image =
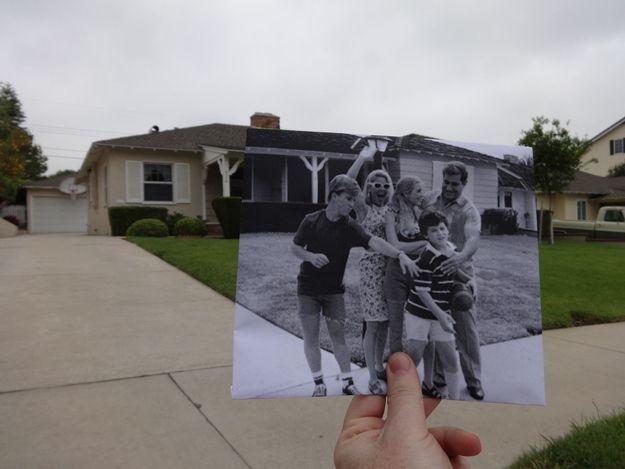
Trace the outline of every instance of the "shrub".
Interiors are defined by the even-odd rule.
[[[509,208],[498,208],[496,209],[485,209],[482,215],[482,224],[484,229],[490,231],[490,234],[513,234],[517,233],[518,229],[517,214],[516,210]]]
[[[168,229],[166,224],[162,220],[156,219],[142,219],[134,222],[128,229],[126,233],[127,236],[159,237],[168,237]]]
[[[168,213],[166,220],[166,223],[168,227],[169,233],[172,237],[176,235],[175,228],[176,223],[180,220],[186,217],[182,214],[178,212],[173,212],[175,213]]]
[[[175,222],[174,233],[177,236],[205,236],[207,233],[207,228],[205,222],[197,218],[188,217],[184,217]]]
[[[19,219],[14,215],[6,215],[8,216],[4,216],[3,219],[19,227],[20,225]]]
[[[127,206],[129,207],[112,207],[108,209],[110,225],[111,225],[111,234],[114,236],[122,236],[126,235],[128,229],[135,221],[143,219],[156,219],[167,222],[167,208],[159,207]]]
[[[241,197],[217,197],[212,202],[212,206],[216,214],[224,234],[225,239],[239,238],[240,227]]]

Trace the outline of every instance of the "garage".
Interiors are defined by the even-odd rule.
[[[85,188],[74,185],[74,178],[65,176],[61,178],[52,178],[47,180],[34,182],[27,186],[27,209],[28,231],[32,233],[87,233],[88,198],[84,196]]]

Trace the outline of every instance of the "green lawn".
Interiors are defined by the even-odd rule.
[[[623,300],[623,291],[625,275],[625,244],[608,244],[579,241],[557,240],[554,245],[543,243],[540,248],[540,267],[543,325],[545,329],[568,327],[577,325],[621,321],[625,321],[625,304]]]
[[[173,265],[227,297],[233,300],[235,296],[238,252],[238,239],[191,239],[132,237],[127,239],[167,262]]]
[[[584,469],[588,468],[601,469],[621,468],[625,467],[625,411],[617,414],[581,424],[574,424],[569,434],[557,439],[548,439],[545,448],[536,448],[523,455],[508,468],[510,469],[545,469],[549,468],[570,469]]]

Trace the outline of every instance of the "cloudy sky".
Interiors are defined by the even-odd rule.
[[[568,120],[575,134],[593,136],[625,115],[625,26],[625,2],[618,0],[595,2],[575,0],[459,1],[281,0],[177,1],[141,0],[73,1],[0,0],[0,81],[11,83],[22,101],[29,128],[49,159],[49,173],[62,169],[77,169],[91,141],[144,133],[154,124],[164,129],[220,122],[245,125],[255,111],[279,114],[283,128],[290,129],[400,135],[413,132],[456,141],[514,144],[536,114]]]

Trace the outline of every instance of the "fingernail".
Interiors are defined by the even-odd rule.
[[[401,353],[396,353],[391,356],[388,364],[390,369],[392,373],[397,374],[405,372],[409,370],[413,366],[411,361],[407,354]]]

